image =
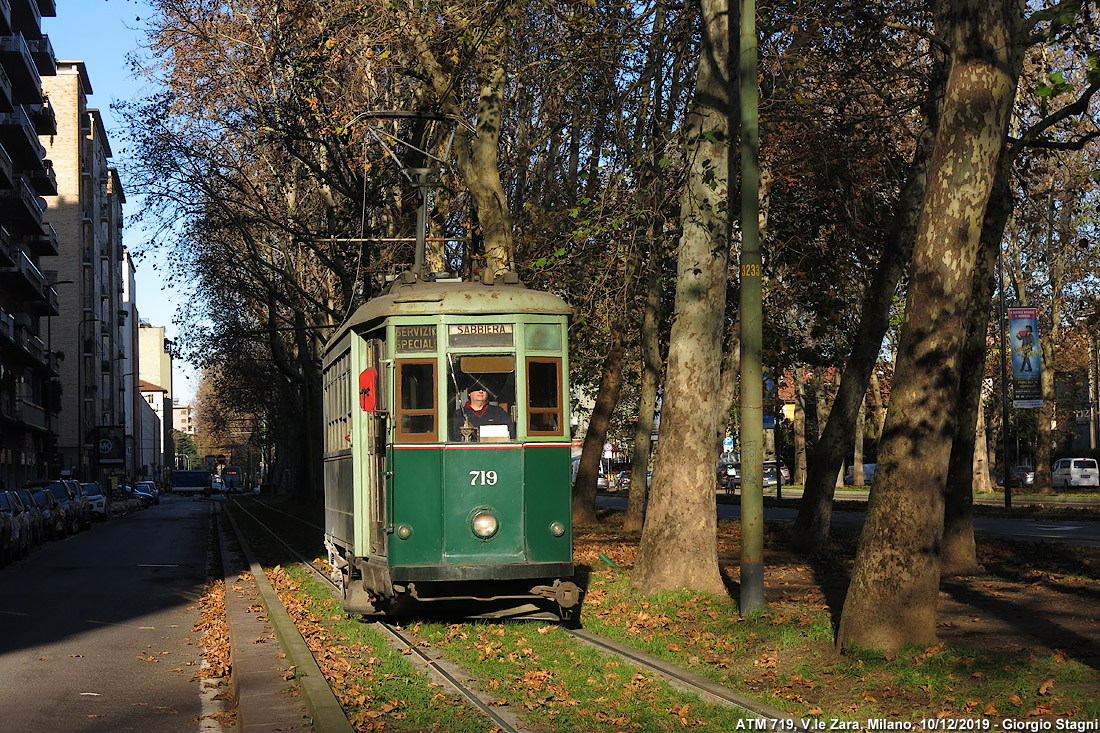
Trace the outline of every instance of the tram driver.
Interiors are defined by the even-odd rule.
[[[484,436],[499,440],[516,439],[516,426],[509,413],[501,407],[490,403],[491,393],[482,380],[476,379],[467,389],[468,398],[464,405],[458,409],[452,417],[450,428],[451,439],[463,442],[478,442]],[[496,429],[482,430],[482,426],[501,426]],[[506,428],[507,438],[503,437]]]

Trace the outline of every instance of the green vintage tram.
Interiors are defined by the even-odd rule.
[[[450,601],[466,615],[545,615],[549,610],[567,620],[578,608],[581,594],[572,578],[567,319],[570,309],[560,297],[525,288],[511,272],[493,282],[423,281],[408,271],[384,294],[361,306],[327,344],[324,362],[325,451],[325,541],[334,581],[343,589],[345,609],[353,613],[397,613],[428,608],[427,601]],[[484,390],[491,406],[472,411],[467,399],[474,390]],[[506,418],[482,425],[476,416],[490,409]]]

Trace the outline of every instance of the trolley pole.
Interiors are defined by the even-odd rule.
[[[742,476],[741,521],[740,609],[742,616],[751,614],[764,606],[763,531],[763,460],[762,349],[762,296],[761,273],[762,260],[759,243],[759,148],[758,125],[757,50],[755,31],[755,0],[741,0],[740,49],[739,75],[740,79],[742,183],[741,218],[742,236],[740,260],[741,362],[741,464]]]

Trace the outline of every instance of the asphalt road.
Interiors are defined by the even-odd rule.
[[[1088,546],[1100,546],[1100,522],[1077,522],[1069,520],[994,518],[975,517],[974,522],[975,535],[1034,541],[1049,541]],[[833,526],[861,527],[866,516],[861,512],[834,511],[831,516]],[[793,522],[798,514],[796,509],[764,507],[764,518],[766,522]],[[626,494],[620,496],[598,496],[597,501],[598,506],[625,510],[627,503]],[[726,504],[719,503],[717,509],[719,518],[740,518],[740,508],[736,503]],[[788,490],[784,490],[784,498],[796,498],[788,494]]]
[[[201,683],[194,678],[201,662],[197,632],[191,631],[200,618],[197,602],[208,578],[210,502],[179,497],[164,497],[160,505],[94,525],[92,530],[35,548],[29,557],[0,570],[0,677],[3,681],[0,726],[6,732],[132,731],[159,732],[218,730],[217,722],[198,719],[220,707],[210,694],[200,695]]]

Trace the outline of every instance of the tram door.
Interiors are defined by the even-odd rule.
[[[384,342],[379,339],[367,339],[364,344],[360,375],[359,394],[360,405],[363,415],[364,448],[360,455],[360,475],[364,477],[364,485],[367,489],[365,498],[370,555],[383,556],[386,551],[386,527],[388,520],[386,514],[388,486],[386,478],[386,373],[382,367],[384,356]]]

